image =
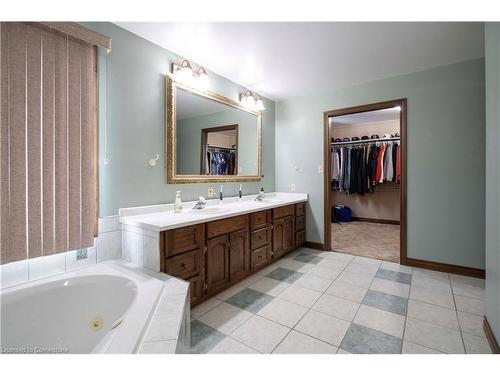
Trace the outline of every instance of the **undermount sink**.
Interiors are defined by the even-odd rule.
[[[280,203],[283,201],[275,198],[265,198],[262,200],[254,200],[258,203],[271,203],[275,204]]]
[[[208,215],[212,214],[225,213],[230,211],[229,209],[225,207],[215,206],[210,206],[200,209],[192,209],[190,213],[202,215]]]

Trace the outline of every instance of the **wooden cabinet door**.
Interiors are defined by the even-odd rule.
[[[243,276],[248,272],[249,268],[249,238],[248,229],[238,231],[229,234],[229,259],[230,279],[233,280],[237,279]]]
[[[273,222],[273,258],[276,259],[282,256],[285,252],[284,241],[285,219],[280,219]]]
[[[229,281],[229,256],[228,235],[223,235],[207,241],[207,249],[205,261],[206,275],[207,293],[211,293],[223,288]]]
[[[190,283],[190,303],[193,304],[197,303],[203,296],[204,294],[204,289],[203,276],[199,275],[192,278],[185,280]]]
[[[283,241],[284,252],[287,253],[295,249],[296,245],[295,228],[295,217],[291,216],[284,218]]]

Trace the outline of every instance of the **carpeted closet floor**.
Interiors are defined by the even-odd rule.
[[[400,258],[400,225],[387,224],[353,221],[353,222],[337,224],[333,222],[331,226],[332,240],[332,250],[344,253],[395,262],[399,262]]]

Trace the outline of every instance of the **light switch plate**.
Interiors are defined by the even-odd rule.
[[[209,198],[211,198],[215,197],[215,193],[214,188],[213,186],[209,186],[208,188],[208,192],[207,194]]]
[[[319,164],[318,167],[318,173],[321,173],[319,174],[323,173],[323,164]]]
[[[290,187],[291,192],[295,192],[296,188],[296,186],[293,182]]]

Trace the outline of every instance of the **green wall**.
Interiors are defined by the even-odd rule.
[[[500,211],[500,153],[499,149],[500,139],[500,23],[486,23],[485,30],[485,66],[486,88],[486,205],[486,285],[486,315],[497,340],[500,340]]]
[[[99,182],[99,208],[101,217],[117,214],[118,208],[174,202],[176,189],[182,191],[184,200],[195,200],[200,195],[207,196],[207,188],[210,184],[165,184],[164,177],[165,103],[165,73],[169,72],[171,61],[179,62],[178,56],[111,23],[101,23],[89,22],[81,24],[112,38],[112,51],[109,57],[109,106],[109,162],[106,166],[103,162],[104,148],[104,85],[105,79],[104,52],[100,51],[99,61],[100,81]],[[268,191],[273,191],[275,187],[274,132],[274,102],[264,99],[266,109],[263,113],[263,181],[243,184],[244,194],[257,193],[262,185]],[[232,82],[209,71],[210,89],[236,101],[244,88]],[[239,184],[226,184],[224,191],[227,196],[237,195]],[[156,167],[150,168],[147,161],[158,153],[161,157]]]
[[[201,134],[201,130],[205,128],[227,125],[238,124],[238,166],[241,170],[240,175],[257,175],[257,116],[237,109],[230,110],[202,116],[198,116],[177,121],[177,174],[198,174],[200,169]]]
[[[408,98],[408,219],[408,257],[473,267],[485,268],[484,244],[485,176],[484,59],[478,59],[421,72],[388,78],[319,94],[282,101],[276,104],[276,191],[290,191],[290,184],[296,184],[296,191],[310,193],[306,236],[309,241],[323,242],[324,231],[323,216],[323,174],[318,172],[318,166],[323,163],[323,111],[401,98]]]

